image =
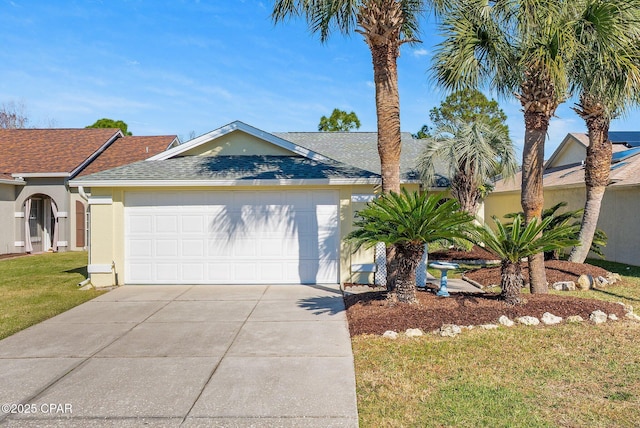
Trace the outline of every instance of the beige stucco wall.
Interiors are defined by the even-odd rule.
[[[586,156],[586,147],[570,135],[566,137],[565,143],[560,146],[559,152],[555,156],[552,163],[546,166],[548,167],[555,167],[578,163],[585,160]]]
[[[3,254],[16,252],[14,245],[16,238],[15,239],[16,222],[14,205],[16,189],[14,185],[8,184],[0,184],[0,219],[2,219],[2,224],[0,228],[0,254]]]
[[[202,144],[182,154],[185,156],[195,156],[199,155],[204,156],[227,155],[291,155],[291,151],[282,148],[238,130],[232,132],[207,143]]]
[[[637,241],[640,236],[640,225],[637,214],[640,210],[640,187],[617,187],[613,186],[608,188],[603,199],[598,225],[608,236],[608,244],[603,250],[606,259],[612,261],[640,266],[640,246]],[[584,186],[576,186],[544,190],[544,207],[548,208],[562,201],[569,203],[564,210],[583,209],[586,197]],[[520,200],[520,193],[514,192],[510,193],[492,193],[485,202],[485,212],[488,219],[492,214],[502,218],[506,213],[521,211]]]

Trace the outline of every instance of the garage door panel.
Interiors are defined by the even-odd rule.
[[[151,195],[139,192],[126,192],[125,197],[126,234],[125,239],[126,283],[332,283],[337,282],[339,253],[338,200],[336,191],[270,191],[264,192],[226,191],[172,192],[166,191]]]
[[[178,257],[178,241],[175,239],[158,239],[154,241],[155,243],[155,250],[154,255],[157,257]]]

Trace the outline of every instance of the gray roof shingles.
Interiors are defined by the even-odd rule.
[[[287,140],[337,161],[379,174],[381,169],[379,156],[377,148],[377,133],[373,132],[284,132],[272,134],[278,137]],[[418,175],[415,171],[416,160],[424,147],[425,142],[415,139],[409,132],[402,132],[401,137],[402,146],[401,159],[401,173],[402,179],[417,179]]]
[[[279,180],[347,178],[379,179],[378,174],[331,160],[321,162],[298,156],[234,155],[236,156],[188,156],[156,161],[144,161],[85,176],[74,181],[81,185],[83,181],[123,181],[192,180]]]

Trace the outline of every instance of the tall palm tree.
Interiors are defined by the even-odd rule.
[[[362,210],[357,213],[357,219],[353,225],[357,228],[347,236],[347,240],[355,244],[356,252],[361,246],[374,247],[379,241],[396,248],[398,271],[395,290],[391,292],[392,299],[405,303],[415,303],[416,269],[422,259],[425,244],[442,240],[466,239],[468,226],[474,217],[460,210],[458,204],[454,199],[445,200],[439,195],[414,192],[410,193],[404,187],[401,193],[389,192],[371,202]]]
[[[619,1],[615,0],[586,0],[582,10],[582,19],[577,22],[575,27],[578,39],[586,48],[577,55],[575,63],[575,87],[581,90],[580,99],[574,109],[587,125],[589,140],[585,165],[586,200],[579,237],[581,245],[573,248],[569,257],[569,261],[581,263],[586,259],[595,234],[602,200],[609,181],[612,152],[612,145],[608,138],[610,121],[640,100],[640,0]]]
[[[417,42],[418,19],[426,5],[431,5],[436,10],[441,10],[446,2],[441,0],[275,0],[272,17],[276,24],[290,17],[304,17],[312,31],[320,34],[321,41],[325,42],[332,31],[336,30],[344,34],[355,32],[360,33],[369,47],[372,57],[375,87],[375,96],[378,138],[378,150],[381,162],[382,188],[384,192],[393,191],[400,192],[400,165],[401,139],[397,63],[401,45],[407,43]]]
[[[474,216],[477,214],[479,204],[491,188],[490,181],[500,174],[505,178],[512,177],[517,172],[517,165],[512,141],[504,131],[504,127],[492,127],[482,121],[471,123],[456,121],[444,123],[437,127],[432,138],[427,139],[427,146],[418,159],[418,168],[424,181],[430,184],[435,181],[435,171],[436,165],[441,164],[447,165],[451,179],[450,190],[453,197],[459,202],[461,209]]]
[[[486,224],[481,227],[477,227],[474,233],[475,240],[482,243],[501,258],[501,298],[508,304],[517,304],[521,302],[520,291],[524,282],[520,263],[522,259],[533,254],[564,248],[577,243],[574,238],[577,228],[573,226],[568,226],[566,221],[554,228],[549,227],[554,218],[548,217],[541,221],[535,217],[525,225],[522,224],[522,217],[518,213],[511,224],[503,225],[495,216],[493,217],[496,227],[495,231]]]
[[[442,11],[448,2],[444,0],[275,0],[272,15],[273,20],[277,23],[291,17],[304,17],[313,33],[320,33],[320,41],[325,42],[332,31],[336,30],[344,34],[349,34],[355,31],[363,36],[371,52],[373,67],[377,124],[378,151],[381,163],[382,192],[400,191],[400,169],[401,137],[397,63],[401,44],[417,42],[418,18],[428,4],[437,12]],[[393,248],[387,248],[387,288],[394,289],[397,272]]]
[[[485,0],[469,0],[457,3],[447,14],[441,26],[445,39],[439,46],[434,58],[434,73],[437,81],[446,87],[454,90],[482,85],[487,85],[502,95],[509,96],[514,93],[523,108],[525,128],[522,168],[522,186],[521,201],[526,223],[541,217],[543,206],[543,182],[544,145],[550,120],[557,108],[568,96],[570,78],[568,69],[578,47],[571,29],[576,16],[573,0],[498,0],[489,2]],[[531,292],[543,293],[548,291],[544,267],[544,259],[541,253],[529,257]]]

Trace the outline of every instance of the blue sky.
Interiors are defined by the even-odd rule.
[[[362,123],[361,131],[376,131],[372,68],[369,50],[358,33],[348,37],[335,33],[325,45],[309,32],[304,20],[294,20],[275,26],[270,19],[271,1],[230,0],[126,0],[42,1],[0,0],[0,103],[15,102],[24,104],[32,127],[84,127],[103,117],[124,120],[135,135],[177,134],[184,142],[191,135],[200,135],[235,120],[240,120],[269,132],[294,131],[316,131],[321,115],[329,115],[334,108],[356,112]],[[434,46],[438,41],[432,20],[425,16],[422,25],[421,45],[403,46],[399,64],[402,131],[415,132],[428,122],[428,111],[447,95],[430,81],[428,71]],[[547,158],[568,132],[585,132],[585,125],[570,109],[571,101],[559,109],[550,129],[546,152]],[[524,131],[519,103],[512,99],[497,99],[507,114],[512,137],[517,147],[521,147]],[[612,123],[611,130],[639,130],[640,113],[634,111],[625,118]]]

